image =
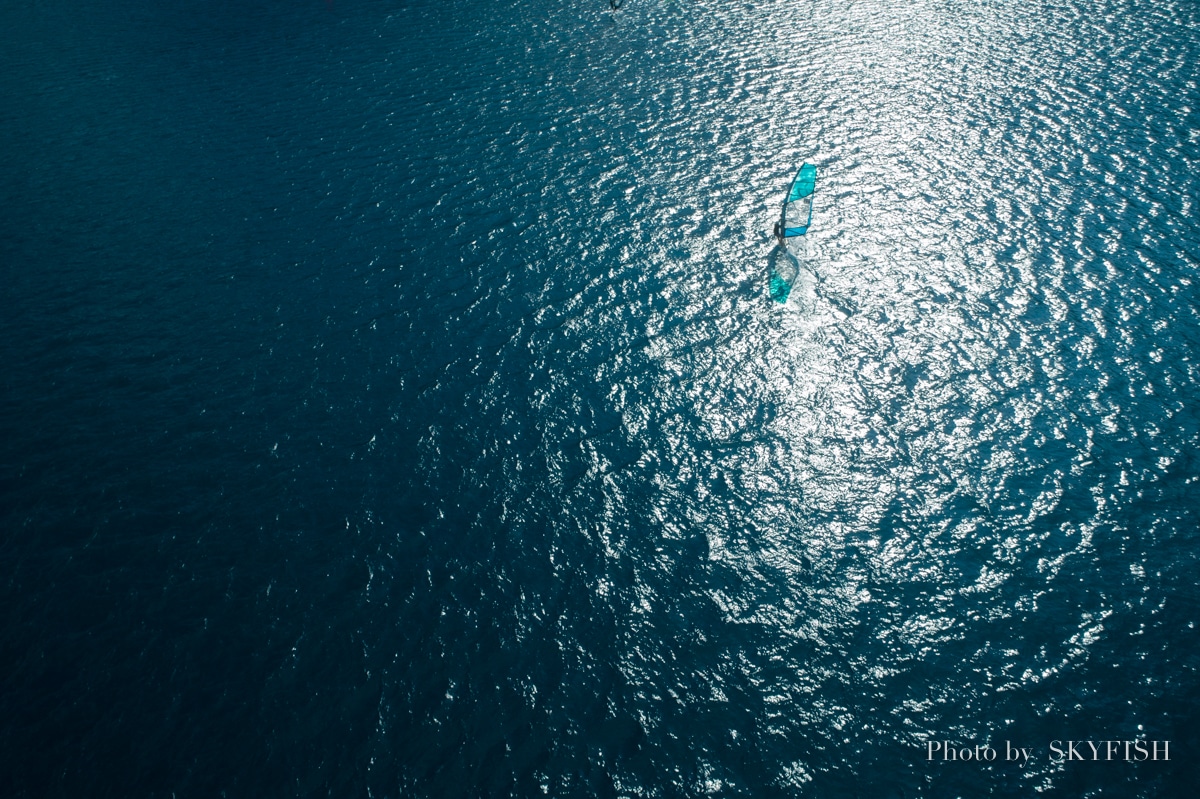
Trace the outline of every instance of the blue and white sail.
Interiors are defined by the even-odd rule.
[[[776,228],[776,235],[782,240],[806,234],[811,223],[813,199],[817,171],[815,165],[804,163],[798,171],[791,184],[782,209],[781,218]]]

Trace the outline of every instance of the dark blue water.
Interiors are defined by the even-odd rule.
[[[15,0],[0,10],[0,787],[5,796],[646,796],[1188,796],[1197,782],[1200,730],[1200,5],[1186,0],[691,3],[678,0],[514,3],[322,0],[127,4]],[[771,301],[772,227],[787,182],[803,160],[820,167],[814,215],[785,304]],[[1169,761],[1056,761],[1052,741],[1169,741]],[[929,760],[930,744],[999,748],[992,763]],[[1032,750],[1028,763],[1004,763],[1005,742]]]

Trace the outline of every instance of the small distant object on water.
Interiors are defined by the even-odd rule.
[[[614,11],[619,10],[624,1],[625,0],[609,0],[610,8]]]
[[[776,223],[774,231],[776,237],[781,243],[786,245],[788,239],[806,234],[812,220],[812,203],[817,171],[814,165],[804,163],[798,171],[791,184],[782,208],[780,221]]]

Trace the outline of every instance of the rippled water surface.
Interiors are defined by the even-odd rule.
[[[6,796],[1030,796],[1186,796],[1198,781],[1200,669],[1200,393],[1200,6],[1189,0],[691,2],[684,0],[496,3],[369,0],[124,5],[16,0],[0,13],[0,266],[5,284],[0,322],[0,786]],[[786,304],[767,295],[781,257],[770,235],[787,182],[804,160],[819,166],[814,217]],[[1170,740],[1168,762],[1054,762],[1053,740]],[[929,742],[1000,748],[994,763],[930,761]],[[1005,742],[1033,750],[1029,763],[1003,763]]]

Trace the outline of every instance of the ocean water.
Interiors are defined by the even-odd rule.
[[[201,0],[192,3],[11,0],[0,11],[0,786],[3,796],[735,797],[1190,796],[1200,752],[1200,7],[1192,0],[649,1],[483,2],[476,0]],[[804,160],[820,168],[813,221],[781,304],[769,295],[781,259],[770,235],[787,182]],[[1055,741],[1170,742],[1158,760],[1056,759]]]

